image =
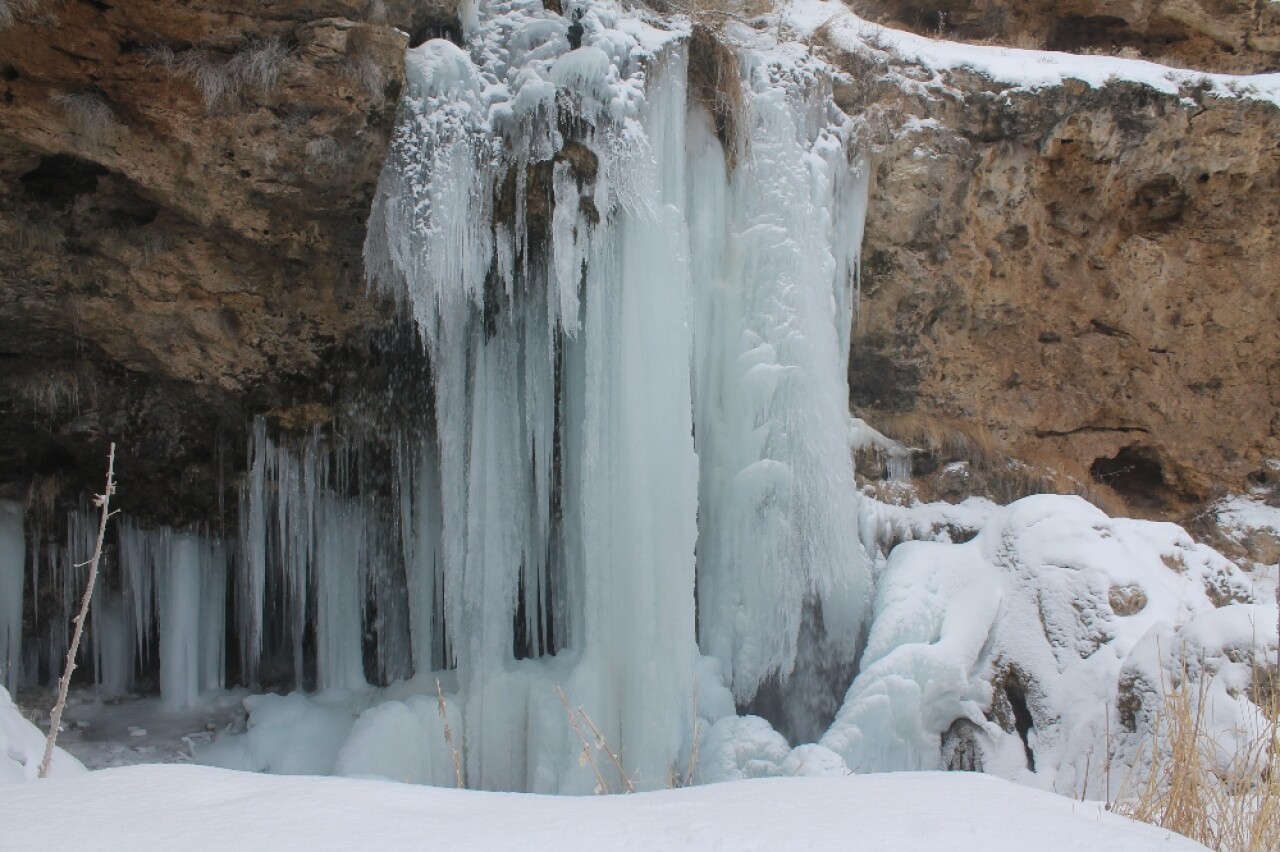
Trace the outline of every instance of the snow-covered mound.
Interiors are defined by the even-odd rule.
[[[0,783],[4,783],[36,779],[39,766],[42,759],[47,736],[21,715],[13,703],[7,690],[0,686]],[[84,773],[85,769],[79,761],[58,747],[54,753],[50,768],[50,777],[63,777]],[[5,835],[4,830],[0,828],[0,847],[13,848],[4,843]]]
[[[1275,657],[1276,608],[1268,598],[1256,604],[1253,578],[1173,524],[1111,518],[1078,497],[1039,495],[994,510],[969,542],[909,541],[894,548],[878,578],[872,628],[857,677],[836,720],[822,742],[856,771],[940,768],[944,765],[983,769],[1063,791],[1100,791],[1105,754],[1132,755],[1162,692],[1186,671],[1190,676],[1213,675],[1212,699],[1218,725],[1227,729],[1258,712],[1246,696],[1253,672]]]
[[[971,773],[918,773],[823,779],[772,779],[613,797],[559,797],[449,790],[345,779],[277,778],[186,766],[139,766],[5,789],[0,798],[0,847],[25,850],[84,849],[107,850],[165,849],[204,850],[304,849],[585,850],[846,850],[852,848],[907,850],[1070,850],[1187,850],[1204,848],[1175,834],[1108,813],[1100,803],[1079,802]]]

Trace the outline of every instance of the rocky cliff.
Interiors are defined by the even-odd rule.
[[[402,59],[411,34],[420,41],[454,26],[453,7],[357,0],[165,3],[8,1],[0,4],[0,359],[0,481],[8,490],[80,491],[96,476],[107,436],[121,442],[122,497],[131,512],[178,522],[210,519],[219,481],[227,482],[243,454],[245,425],[254,413],[274,412],[294,429],[324,421],[348,388],[367,385],[390,320],[389,309],[367,295],[360,262],[364,222],[385,153],[402,83]]]
[[[998,84],[967,71],[936,75],[871,52],[838,52],[851,78],[836,94],[847,113],[865,115],[875,153],[873,197],[864,247],[863,294],[850,369],[854,408],[889,431],[919,432],[922,418],[939,430],[983,428],[997,456],[1013,455],[1106,487],[1130,511],[1172,517],[1223,490],[1243,490],[1267,477],[1265,460],[1280,455],[1280,289],[1280,260],[1273,241],[1280,218],[1280,112],[1272,103],[1213,95],[1202,88],[1164,95],[1138,83],[1118,82],[1096,88],[1075,81],[1034,91]]]
[[[174,524],[213,518],[243,467],[246,423],[268,412],[282,429],[303,430],[339,417],[378,421],[391,361],[418,358],[391,307],[368,294],[361,269],[363,228],[400,94],[403,52],[410,43],[456,31],[456,6],[355,0],[164,3],[10,0],[0,3],[0,365],[0,485],[11,498],[78,494],[98,480],[104,439],[120,441],[124,506],[134,514]],[[850,376],[855,408],[892,435],[980,431],[991,455],[1011,454],[1108,489],[1129,510],[1176,518],[1224,489],[1243,490],[1280,451],[1280,302],[1274,233],[1280,217],[1280,111],[1270,104],[1197,90],[1164,95],[1135,83],[1014,90],[968,71],[936,75],[879,51],[851,52],[817,35],[814,42],[849,73],[836,94],[846,112],[863,117],[872,156],[873,184]],[[1124,48],[1217,69],[1257,71],[1276,67],[1275,4],[1139,4],[1132,9],[992,3],[912,7],[878,3],[864,12],[925,31],[1070,48]]]

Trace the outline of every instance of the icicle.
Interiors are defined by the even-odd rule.
[[[117,696],[129,693],[133,686],[134,653],[135,647],[130,612],[126,601],[122,595],[105,591],[100,595],[95,595],[92,615],[95,640],[93,649],[97,687],[101,695]]]
[[[257,683],[264,638],[264,613],[267,577],[268,542],[266,485],[268,458],[271,448],[267,437],[265,419],[256,418],[250,438],[248,478],[240,501],[240,538],[242,554],[237,563],[240,569],[237,587],[237,610],[241,663],[246,683]]]
[[[145,664],[150,653],[151,639],[154,634],[154,552],[156,533],[140,530],[129,519],[122,519],[119,524],[119,559],[122,583],[127,601],[131,609],[131,621],[134,632],[134,655],[137,660]]]
[[[201,684],[200,667],[200,649],[201,542],[196,535],[189,533],[175,533],[165,530],[158,539],[156,572],[158,588],[160,685],[162,698],[169,706],[177,708],[192,707],[198,702]]]
[[[20,503],[0,501],[0,685],[5,686],[11,695],[15,695],[22,672],[22,632],[26,552],[23,525],[23,512]]]
[[[362,657],[362,575],[366,557],[365,518],[360,505],[329,495],[322,497],[318,509],[318,538],[316,546],[315,582],[317,601],[316,633],[317,685],[318,689],[357,688],[365,685]]]
[[[199,664],[200,680],[199,684],[202,691],[216,691],[225,687],[226,655],[226,595],[229,570],[228,561],[229,551],[220,539],[212,537],[202,537],[200,543],[201,573],[200,604],[200,657]]]

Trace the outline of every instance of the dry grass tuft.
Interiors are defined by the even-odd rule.
[[[18,22],[25,20],[36,14],[47,4],[47,0],[0,0],[0,31]]]
[[[1127,510],[1122,501],[1107,489],[1095,486],[1087,470],[1081,465],[1073,465],[1060,458],[1012,458],[998,437],[981,424],[959,418],[931,415],[913,411],[867,416],[868,422],[885,435],[933,458],[939,467],[955,462],[966,462],[969,481],[969,493],[985,496],[999,503],[1005,504],[1033,494],[1064,494],[1080,496],[1109,514],[1125,514]],[[929,501],[940,498],[921,482],[921,500]]]
[[[699,22],[693,28],[689,51],[688,86],[691,97],[706,108],[713,118],[717,135],[725,152],[727,164],[731,170],[740,153],[745,140],[741,128],[745,105],[745,96],[738,57],[735,51],[717,36],[713,29]]]
[[[1132,791],[1123,789],[1115,806],[1118,813],[1174,831],[1214,849],[1230,852],[1261,852],[1280,848],[1280,744],[1277,740],[1280,718],[1280,700],[1273,689],[1262,689],[1271,679],[1255,673],[1253,698],[1263,712],[1253,729],[1231,731],[1222,736],[1214,735],[1207,722],[1211,702],[1208,676],[1193,685],[1185,673],[1178,685],[1165,684],[1162,706],[1155,712],[1149,749],[1153,760]]]
[[[192,51],[176,60],[168,48],[161,47],[148,50],[148,64],[159,64],[171,73],[191,79],[200,92],[206,108],[212,110],[225,98],[236,94],[246,87],[254,88],[263,93],[268,93],[274,88],[283,69],[290,60],[290,50],[278,37],[262,38],[250,37],[241,49],[228,60],[223,61],[204,52]]]
[[[117,125],[111,108],[99,93],[90,91],[56,95],[51,97],[52,102],[61,108],[71,129],[76,135],[93,144],[102,144],[110,141],[115,134]]]
[[[635,793],[634,784],[625,772],[619,754],[610,747],[602,733],[590,718],[583,707],[572,707],[560,684],[555,684],[555,689],[564,707],[571,728],[578,739],[582,748],[579,758],[579,766],[590,766],[596,778],[595,793],[599,795],[609,793],[613,791],[596,757],[596,753],[602,753],[612,765],[619,779],[619,792]],[[592,735],[587,735],[588,728]]]

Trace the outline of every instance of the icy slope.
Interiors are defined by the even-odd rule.
[[[425,788],[371,781],[257,776],[197,767],[151,766],[99,771],[86,776],[4,788],[0,800],[0,847],[27,850],[83,849],[110,850],[160,849],[209,850],[303,849],[582,850],[818,850],[881,849],[928,852],[954,850],[1067,852],[1122,848],[1131,852],[1203,849],[1187,839],[1107,813],[1098,803],[1078,802],[972,773],[919,773],[823,779],[776,779],[613,797],[551,797]]]

